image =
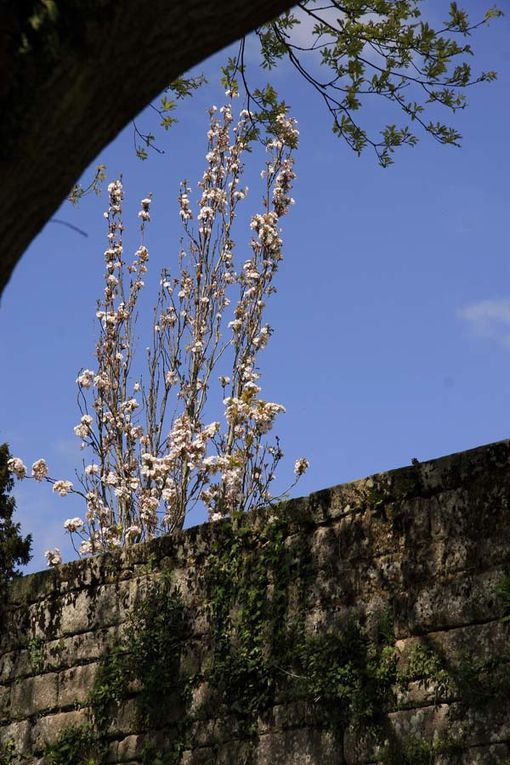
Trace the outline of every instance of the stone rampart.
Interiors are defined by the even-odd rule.
[[[510,442],[502,442],[328,489],[253,515],[191,529],[119,552],[73,563],[17,580],[4,610],[0,650],[0,765],[92,765],[124,763],[150,765],[328,765],[378,763],[390,765],[510,763],[510,623],[510,470]]]

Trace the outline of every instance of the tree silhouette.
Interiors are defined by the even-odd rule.
[[[0,446],[0,600],[5,593],[7,585],[11,579],[19,574],[17,567],[28,563],[31,557],[30,553],[32,540],[31,534],[23,537],[21,533],[20,524],[12,520],[15,509],[15,499],[8,495],[13,486],[13,479],[7,468],[7,462],[10,456],[8,447],[5,443]]]

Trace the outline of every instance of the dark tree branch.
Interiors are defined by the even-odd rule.
[[[123,127],[173,80],[210,55],[291,7],[294,0],[223,0],[217,3],[206,0],[98,0],[86,3],[67,0],[58,3],[59,15],[53,19],[38,0],[5,0],[0,8],[0,292],[5,286],[16,263],[26,248],[59,206],[86,167]],[[38,13],[42,19],[40,24],[29,23]]]

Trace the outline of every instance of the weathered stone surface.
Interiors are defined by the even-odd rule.
[[[216,763],[216,748],[197,748],[192,750],[184,751],[181,761],[182,765],[209,765],[212,763]]]
[[[196,747],[205,747],[216,744],[219,740],[218,721],[214,719],[207,719],[203,720],[198,720],[193,724],[191,732],[191,739]]]
[[[20,719],[41,712],[54,709],[58,706],[58,676],[55,672],[47,674],[25,679],[13,685],[11,692],[11,715],[13,719]]]
[[[342,765],[344,761],[341,746],[334,739],[331,733],[310,728],[303,728],[269,733],[261,736],[258,742],[256,757],[257,765],[304,765]]]
[[[26,755],[32,751],[31,723],[25,720],[20,722],[13,722],[4,726],[0,726],[0,743],[14,742],[19,752]]]
[[[441,704],[433,705],[390,713],[389,720],[393,731],[398,738],[404,739],[408,737],[418,737],[427,740],[432,740],[434,735],[444,735],[450,730],[450,724],[449,713],[450,709],[449,704]]]
[[[506,764],[510,753],[510,746],[505,743],[486,746],[470,747],[456,758],[455,762],[461,765],[491,765]],[[445,756],[437,758],[437,765],[450,765],[452,759]]]
[[[0,687],[0,722],[8,721],[10,716],[10,688]]]
[[[446,630],[428,632],[424,635],[397,640],[395,646],[401,658],[402,667],[410,653],[419,646],[434,652],[439,656],[444,658],[450,668],[454,668],[467,660],[478,662],[485,662],[506,656],[510,657],[510,630],[508,625],[499,620],[485,622]],[[491,610],[496,609],[495,596],[492,596]]]
[[[118,624],[120,620],[119,611],[119,593],[117,587],[112,585],[102,585],[96,588],[87,589],[77,592],[72,592],[63,596],[63,601],[61,619],[59,626],[59,635],[66,635],[89,631],[100,626],[103,628]]]
[[[111,747],[111,760],[115,762],[126,762],[140,757],[143,745],[146,739],[145,735],[129,735]]]
[[[491,620],[495,615],[494,594],[495,588],[506,572],[503,568],[494,570],[471,574],[467,577],[460,575],[449,581],[437,584],[428,582],[415,591],[409,591],[398,598],[397,605],[398,620],[397,625],[398,637],[413,634],[422,634],[443,629],[448,629]]]
[[[447,701],[449,701],[451,694],[445,691],[437,681],[429,680],[417,680],[409,683],[406,687],[397,689],[395,698],[397,707],[401,710],[406,709],[414,709],[423,706],[428,706]]]
[[[503,765],[510,756],[510,627],[500,620],[505,606],[496,589],[510,569],[510,445],[509,441],[328,489],[287,503],[288,531],[284,546],[292,574],[284,589],[290,615],[303,608],[301,628],[309,638],[342,628],[353,616],[362,622],[370,640],[380,640],[381,625],[388,621],[393,632],[400,679],[393,688],[389,713],[383,716],[383,734],[393,743],[418,741],[430,747],[430,765]],[[85,704],[101,659],[127,625],[134,607],[165,571],[179,592],[189,618],[187,646],[176,655],[176,673],[190,680],[188,718],[182,727],[182,688],[161,697],[158,730],[147,730],[136,700],[142,681],[130,682],[108,728],[110,763],[141,765],[144,744],[163,754],[172,750],[176,736],[184,747],[181,765],[242,765],[244,761],[262,765],[374,765],[383,745],[382,734],[352,726],[343,732],[319,720],[315,708],[319,698],[290,699],[284,673],[277,679],[273,705],[254,720],[235,713],[237,699],[226,699],[205,680],[213,661],[212,617],[203,576],[221,533],[221,523],[190,529],[180,534],[24,578],[13,584],[0,646],[0,742],[10,740],[42,765],[44,748],[68,726],[75,727],[89,720]],[[436,657],[429,667],[407,676],[417,645]],[[254,530],[263,530],[269,513],[260,511],[249,519]],[[273,592],[278,574],[272,571],[267,587]],[[463,753],[444,754],[448,741]]]
[[[88,588],[82,591],[74,591],[63,595],[62,600],[62,610],[59,631],[60,636],[71,635],[82,632],[89,632],[94,626],[93,605],[94,601],[91,596],[91,592]]]
[[[50,743],[54,742],[62,731],[67,728],[75,728],[86,723],[87,719],[85,710],[76,710],[67,712],[44,716],[37,719],[31,731],[32,745],[32,751],[35,753],[43,753],[46,746]]]
[[[47,642],[45,651],[48,667],[54,669],[68,668],[73,666],[77,659],[81,662],[97,661],[114,642],[119,633],[119,628],[115,627],[103,628],[75,635],[71,635]]]
[[[277,705],[272,708],[270,716],[263,719],[259,720],[258,729],[259,734],[266,734],[275,729],[280,730],[313,726],[316,722],[313,710],[313,701],[305,701],[303,700]]]
[[[109,728],[108,732],[117,736],[121,735],[125,736],[129,736],[140,733],[141,726],[138,711],[138,707],[134,699],[127,699],[121,703]]]
[[[97,663],[93,663],[74,667],[58,674],[58,705],[63,708],[71,706],[85,702],[93,684],[97,669]]]

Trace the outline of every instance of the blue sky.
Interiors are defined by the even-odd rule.
[[[291,480],[293,460],[306,454],[312,466],[294,493],[302,494],[380,471],[506,438],[510,432],[510,259],[508,234],[510,159],[507,130],[510,123],[510,19],[508,15],[474,37],[475,66],[498,71],[498,81],[469,91],[469,107],[451,121],[463,134],[462,149],[442,147],[423,135],[417,148],[399,150],[394,165],[383,171],[370,151],[359,159],[331,133],[328,116],[310,91],[284,67],[273,79],[298,120],[301,136],[297,157],[296,205],[284,222],[285,257],[268,317],[276,332],[260,359],[264,396],[287,406],[276,426],[287,459],[280,469],[280,488]],[[79,418],[74,381],[81,367],[94,367],[95,301],[102,289],[102,257],[105,241],[105,197],[88,196],[75,208],[65,202],[55,216],[85,230],[87,238],[51,221],[32,244],[16,270],[0,305],[0,330],[4,371],[0,378],[0,439],[28,464],[44,455],[54,477],[71,479],[82,458],[73,429]],[[141,163],[134,155],[132,127],[128,127],[93,163],[104,162],[110,180],[123,173],[129,243],[138,246],[136,212],[139,200],[151,191],[154,199],[148,242],[152,257],[152,283],[156,284],[160,267],[174,264],[180,237],[176,198],[181,177],[196,183],[202,172],[208,104],[222,102],[217,70],[226,57],[223,52],[196,69],[207,73],[211,83],[182,106],[177,127],[160,134],[151,109],[138,117],[139,128],[156,131],[164,153]],[[28,481],[16,485],[17,518],[34,537],[34,558],[28,570],[44,568],[43,551],[58,545],[68,560],[74,556],[62,529],[64,519],[84,512],[78,498],[56,496],[45,486]],[[376,129],[398,117],[382,99],[367,110],[365,119]],[[255,187],[248,211],[256,212]],[[467,5],[475,11],[486,5],[474,1]],[[432,13],[445,4],[431,2]]]

